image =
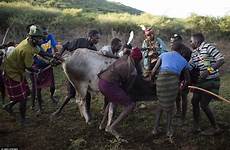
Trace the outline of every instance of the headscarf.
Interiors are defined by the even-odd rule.
[[[147,28],[144,30],[144,34],[147,36],[151,35],[149,34],[154,34],[154,30],[151,28]]]
[[[141,51],[138,47],[134,47],[136,48],[133,48],[131,52],[131,56],[133,59],[138,61],[142,59],[142,55]]]

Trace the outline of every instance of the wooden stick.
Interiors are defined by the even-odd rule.
[[[9,31],[9,26],[6,31],[2,41],[2,46],[5,42],[6,38]]]
[[[228,103],[230,103],[230,101],[214,93],[209,91],[202,88],[201,88],[194,86],[188,86],[188,88],[193,89],[195,89],[209,94],[213,96],[218,98],[219,99]]]

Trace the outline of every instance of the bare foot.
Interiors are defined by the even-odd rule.
[[[117,138],[115,139],[120,139],[122,136],[114,129],[110,127],[106,127],[105,131],[111,134]]]

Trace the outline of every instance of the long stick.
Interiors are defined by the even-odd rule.
[[[202,88],[201,88],[194,86],[189,86],[187,87],[191,89],[195,89],[201,91],[202,91],[216,97],[219,99],[228,103],[230,103],[230,101],[214,93],[209,91]]]
[[[2,45],[5,43],[6,37],[8,33],[10,28],[8,27],[6,31],[2,41]]]
[[[4,44],[9,31],[9,30],[13,24],[13,22],[7,29],[4,36],[2,42],[2,46]]]

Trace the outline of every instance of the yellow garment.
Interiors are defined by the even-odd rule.
[[[25,69],[27,68],[31,68],[33,63],[33,56],[39,52],[38,50],[29,43],[27,39],[25,39],[18,45],[12,53],[4,62],[4,71],[7,76],[16,81],[22,81],[23,77],[24,72],[25,74]]]

